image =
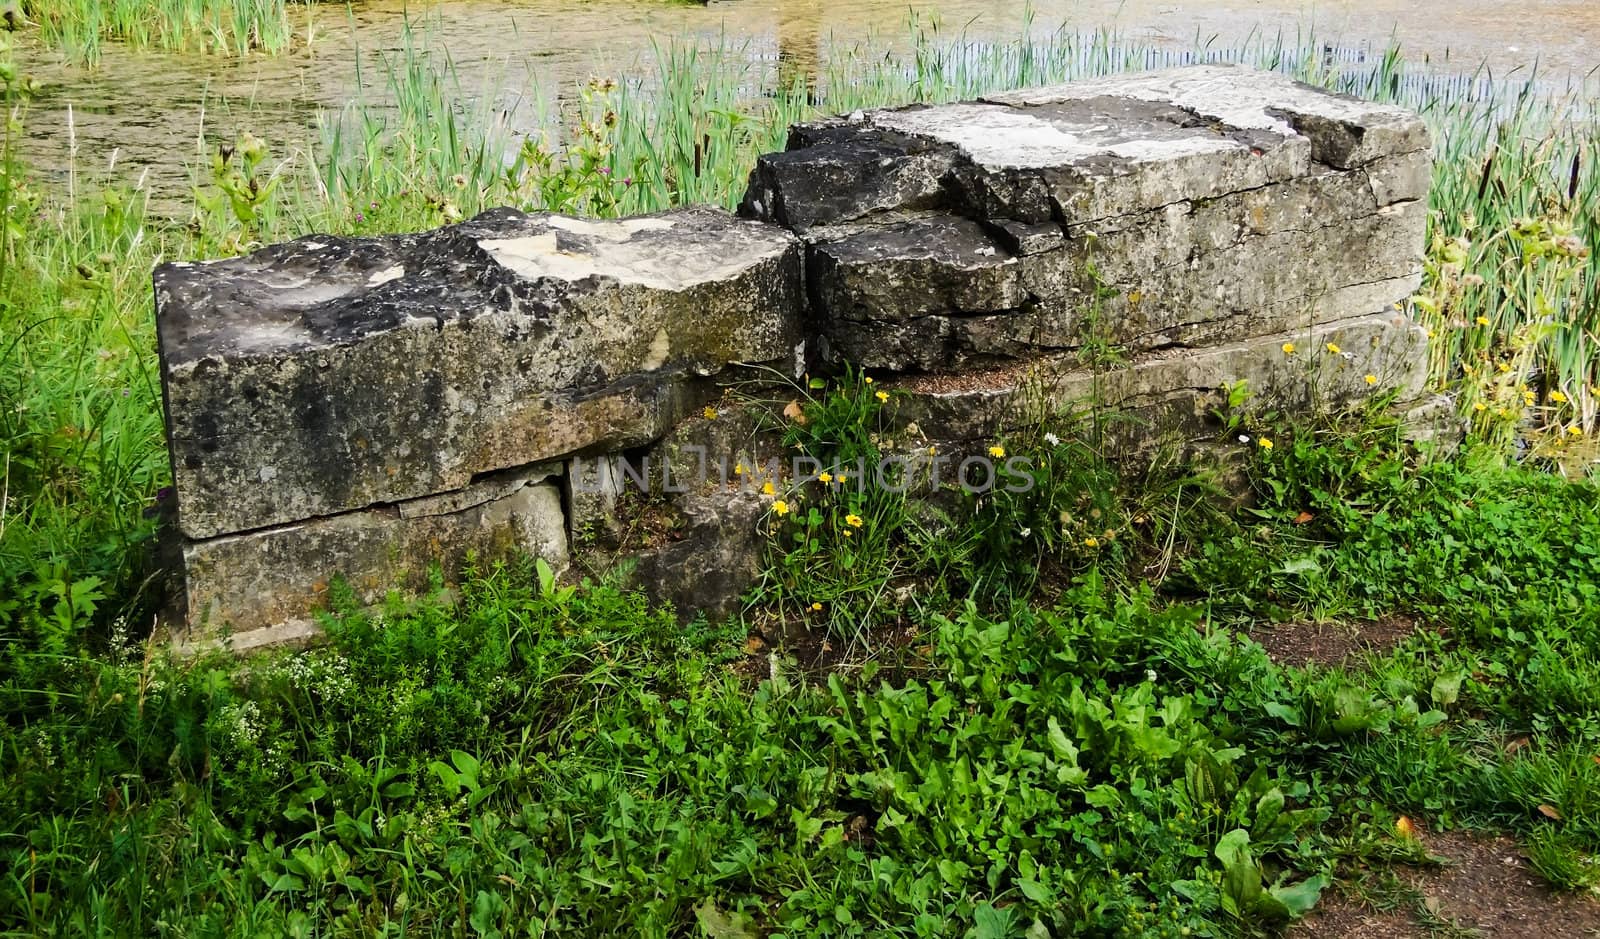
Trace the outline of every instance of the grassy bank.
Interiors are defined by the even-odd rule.
[[[1594,771],[1600,696],[1600,501],[1594,488],[1505,463],[1515,433],[1543,428],[1550,451],[1576,448],[1595,425],[1600,156],[1592,133],[1543,96],[1406,98],[1427,112],[1439,142],[1429,274],[1414,309],[1435,331],[1435,382],[1460,391],[1479,443],[1455,460],[1419,466],[1371,417],[1336,428],[1285,428],[1253,458],[1257,508],[1231,516],[1197,510],[1200,480],[1154,475],[1138,491],[1115,488],[1090,450],[1033,436],[1004,443],[1066,469],[1028,501],[983,503],[956,526],[920,535],[890,503],[818,506],[867,519],[860,541],[825,534],[802,554],[776,550],[761,610],[805,610],[844,649],[893,622],[913,639],[824,681],[778,656],[746,655],[744,626],[684,628],[607,587],[569,591],[526,569],[484,570],[460,598],[396,602],[382,625],[360,613],[330,623],[330,646],[298,655],[177,663],[141,643],[154,603],[149,549],[167,482],[147,276],[156,261],[222,255],[310,231],[369,233],[432,227],[501,203],[605,216],[738,197],[755,153],[776,148],[792,119],[886,103],[940,99],[1145,65],[1145,53],[1097,36],[1031,43],[923,45],[903,59],[840,55],[812,88],[778,87],[736,51],[665,46],[657,75],[585,86],[550,139],[519,141],[492,112],[455,107],[454,75],[415,48],[395,61],[386,106],[330,114],[316,148],[243,138],[203,168],[192,223],[152,218],[145,193],[109,183],[69,203],[31,183],[9,143],[26,114],[26,85],[12,76],[0,203],[0,579],[0,927],[16,934],[577,934],[1231,935],[1271,929],[1360,865],[1419,855],[1398,816],[1515,831],[1549,880],[1576,889],[1593,884],[1600,834]],[[1268,622],[1358,620],[1393,613],[1423,625],[1394,651],[1346,669],[1281,667],[1239,634]],[[1263,46],[1239,55],[1380,98],[1430,94],[1392,57],[1365,75],[1325,72],[1318,56]],[[849,382],[814,404],[814,425],[867,419]],[[857,598],[892,595],[890,580],[920,589],[869,616]]]

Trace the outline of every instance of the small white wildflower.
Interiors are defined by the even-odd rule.
[[[1022,538],[1028,538],[1031,534],[1031,528],[1025,527],[1021,529],[1020,534]]]
[[[1146,669],[1146,680],[1153,683],[1157,680],[1157,672],[1153,669]]]
[[[1060,441],[1059,437],[1051,432],[1046,432],[1043,438],[1048,445],[1055,446],[1059,445]]]
[[[1251,439],[1248,434],[1240,434],[1237,439],[1241,443],[1249,443]]]

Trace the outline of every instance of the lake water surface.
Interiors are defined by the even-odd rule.
[[[1171,50],[1231,46],[1282,33],[1289,41],[1312,34],[1358,56],[1398,42],[1411,61],[1427,60],[1436,68],[1470,70],[1484,63],[1498,75],[1527,74],[1534,66],[1558,83],[1600,65],[1600,3],[1593,0],[1528,0],[1515,6],[1481,0],[1428,4],[1399,0],[1209,0],[1033,0],[945,0],[907,4],[904,0],[724,0],[703,5],[654,0],[452,0],[423,4],[379,0],[348,6],[331,3],[291,8],[301,40],[288,56],[239,58],[138,51],[108,43],[96,68],[75,66],[49,50],[22,46],[22,66],[45,85],[30,111],[25,155],[36,170],[67,181],[70,170],[93,176],[115,161],[121,179],[145,178],[159,193],[184,193],[196,155],[246,127],[276,146],[309,138],[320,112],[359,99],[383,103],[383,58],[402,48],[408,21],[428,49],[446,50],[468,98],[484,89],[522,88],[554,98],[591,75],[647,72],[654,43],[682,38],[737,48],[753,59],[803,71],[815,68],[828,49],[869,43],[886,48],[909,45],[912,20],[949,38],[1016,39],[1026,27],[1034,32],[1114,30],[1125,40]]]

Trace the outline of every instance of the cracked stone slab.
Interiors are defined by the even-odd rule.
[[[773,220],[799,231],[899,210],[954,209],[972,218],[1072,223],[1115,217],[1187,200],[1213,198],[1309,175],[1315,166],[1351,171],[1404,155],[1426,154],[1431,144],[1424,124],[1414,112],[1315,89],[1276,73],[1219,65],[1163,70],[989,96],[979,101],[856,112],[851,117],[796,127],[786,152],[760,158],[742,209],[748,216]],[[1373,184],[1383,199],[1419,198],[1415,164],[1396,165]]]
[[[786,232],[704,207],[621,220],[590,220],[498,210],[431,233],[360,239],[313,236],[211,264],[165,264],[153,278],[180,528],[191,539],[250,530],[463,488],[477,475],[603,446],[628,447],[652,439],[677,420],[689,386],[734,364],[787,360],[798,341],[802,298],[800,245]]]
[[[183,595],[189,643],[227,633],[239,636],[244,647],[263,644],[249,637],[262,630],[267,645],[289,641],[270,631],[285,624],[307,623],[327,602],[331,577],[342,577],[363,604],[379,603],[390,589],[426,589],[430,567],[439,563],[449,578],[471,551],[486,560],[522,554],[543,558],[559,569],[567,563],[567,535],[560,488],[547,466],[499,474],[446,499],[431,497],[380,509],[364,510],[235,535],[183,543]]]
[[[1416,113],[1402,107],[1379,104],[1317,88],[1275,72],[1266,72],[1235,65],[1218,64],[1184,67],[1084,81],[989,96],[986,100],[1021,107],[1046,107],[1107,97],[1117,97],[1173,107],[1234,130],[1281,136],[1301,136],[1309,143],[1312,160],[1339,168],[1352,168],[1387,155],[1428,149],[1431,143],[1425,126]]]
[[[996,96],[972,102],[868,111],[795,129],[787,153],[762,158],[745,201],[745,213],[791,223],[806,242],[809,293],[824,358],[891,370],[950,370],[1078,348],[1091,341],[1112,341],[1132,351],[1281,332],[1298,323],[1352,317],[1389,306],[1413,292],[1421,275],[1431,158],[1425,125],[1410,111],[1323,92],[1276,74],[1229,66],[1206,66],[1116,77]],[[826,214],[798,224],[774,209],[814,199],[826,202]]]

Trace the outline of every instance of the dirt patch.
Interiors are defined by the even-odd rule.
[[[1538,937],[1542,939],[1575,939],[1600,936],[1600,899],[1591,895],[1555,893],[1529,865],[1517,843],[1508,837],[1451,832],[1424,836],[1430,852],[1449,861],[1445,867],[1431,871],[1414,871],[1409,879],[1422,898],[1423,909],[1460,928],[1474,930],[1487,937]]]
[[[807,681],[823,686],[831,673],[847,676],[861,670],[868,662],[875,663],[879,670],[874,679],[898,684],[914,672],[925,671],[932,650],[922,629],[905,618],[875,626],[868,634],[854,638],[840,638],[831,634],[821,616],[813,623],[798,616],[784,617],[769,609],[758,612],[738,658],[731,664],[732,671],[751,687],[772,676],[774,655],[792,679],[796,671]]]
[[[1330,894],[1309,917],[1289,930],[1291,939],[1333,939],[1337,937],[1379,937],[1398,939],[1446,936],[1478,936],[1487,939],[1588,939],[1600,936],[1600,897],[1553,892],[1532,869],[1515,841],[1504,836],[1465,832],[1421,833],[1427,852],[1442,861],[1440,867],[1395,869],[1397,885],[1404,895],[1394,910],[1382,910],[1352,894]]]
[[[1391,650],[1419,629],[1416,622],[1404,616],[1392,615],[1374,621],[1321,623],[1299,622],[1255,625],[1246,630],[1246,634],[1265,649],[1271,659],[1281,665],[1304,666],[1313,664],[1326,667],[1344,666],[1369,653],[1381,654]]]
[[[1378,911],[1357,899],[1343,894],[1328,893],[1322,898],[1311,915],[1290,929],[1286,935],[1291,939],[1428,939],[1431,933],[1403,910]]]

